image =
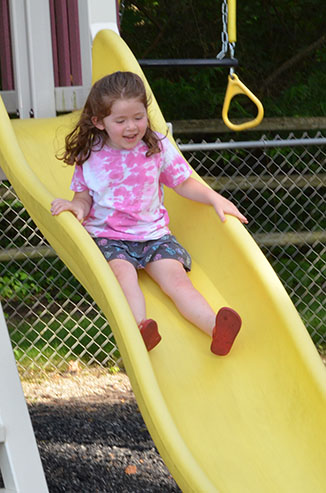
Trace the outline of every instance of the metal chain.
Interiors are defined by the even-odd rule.
[[[232,59],[234,58],[235,48],[235,42],[231,43],[229,41],[228,46],[229,44],[230,58]],[[230,67],[229,75],[230,73],[231,77],[234,73],[234,67]]]
[[[223,0],[222,7],[222,30],[221,34],[222,46],[222,50],[218,53],[219,54],[215,57],[220,60],[224,58],[228,50],[228,33],[227,29],[228,13],[228,7],[227,0]]]
[[[235,51],[235,43],[230,43],[228,37],[228,4],[227,0],[223,0],[222,5],[222,30],[221,34],[222,46],[222,50],[217,54],[216,58],[220,60],[224,58],[229,49],[230,54],[230,58],[233,59]],[[230,69],[230,75],[234,74],[234,69],[232,66]]]

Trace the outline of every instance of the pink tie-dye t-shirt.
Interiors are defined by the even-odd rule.
[[[92,152],[88,160],[81,166],[76,166],[71,185],[71,189],[76,192],[88,190],[93,200],[93,204],[88,217],[84,220],[83,224],[91,236],[133,241],[144,241],[157,239],[170,232],[168,227],[169,219],[167,211],[163,203],[163,185],[173,188],[185,181],[191,174],[192,170],[168,139],[159,134],[161,152],[146,158],[147,146],[141,141],[133,150],[122,150],[114,149],[105,145],[101,150]]]

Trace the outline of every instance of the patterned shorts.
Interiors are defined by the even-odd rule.
[[[189,254],[178,242],[174,236],[168,234],[156,240],[151,240],[142,242],[138,241],[133,241],[115,240],[104,238],[93,238],[95,242],[108,262],[114,259],[120,259],[128,261],[137,269],[145,268],[148,263],[163,259],[175,259],[182,263],[186,271],[190,271],[191,267],[191,258]]]

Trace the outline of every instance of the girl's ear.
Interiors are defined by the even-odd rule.
[[[104,126],[102,121],[100,120],[95,116],[94,116],[90,118],[92,119],[91,120],[94,126],[100,130],[104,130],[105,127]]]

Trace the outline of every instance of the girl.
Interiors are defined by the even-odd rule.
[[[168,139],[152,130],[147,114],[148,102],[144,85],[140,77],[130,72],[116,72],[97,81],[92,88],[76,127],[66,138],[64,155],[59,159],[70,165],[76,164],[71,186],[74,196],[72,200],[56,199],[52,202],[51,211],[54,216],[64,211],[71,211],[83,224],[103,253],[119,282],[138,325],[148,351],[155,347],[161,340],[156,321],[147,318],[144,297],[138,283],[137,269],[143,268],[148,274],[174,302],[182,315],[212,338],[211,351],[216,354],[223,355],[228,353],[241,326],[241,319],[235,311],[229,308],[221,308],[217,315],[199,292],[195,289],[186,273],[191,267],[191,256],[177,241],[168,228],[169,218],[163,202],[163,185],[170,187],[184,197],[213,206],[221,221],[226,221],[225,214],[236,216],[243,224],[248,221],[231,202],[191,177],[192,170]]]

